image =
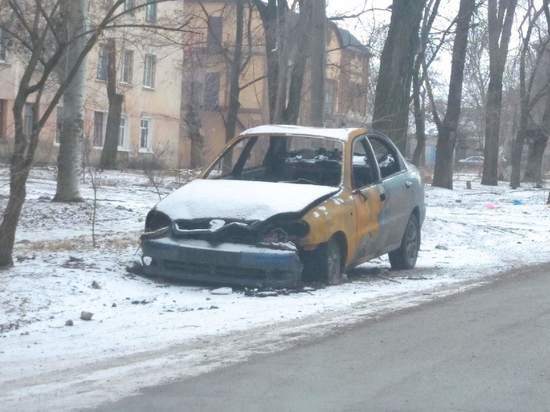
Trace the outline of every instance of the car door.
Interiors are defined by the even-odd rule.
[[[408,192],[411,186],[411,183],[408,178],[406,166],[404,160],[395,146],[389,139],[384,136],[375,134],[368,136],[368,140],[373,150],[377,165],[384,193],[384,206],[380,218],[380,228],[381,232],[380,241],[381,245],[380,254],[386,253],[399,247],[404,232],[412,209],[410,205],[412,201]]]
[[[351,170],[352,193],[354,208],[355,232],[355,238],[356,249],[354,255],[354,264],[362,262],[379,255],[382,246],[381,239],[381,231],[379,225],[379,219],[383,206],[384,187],[380,184],[379,170],[371,148],[365,135],[364,136],[355,139],[352,145]]]

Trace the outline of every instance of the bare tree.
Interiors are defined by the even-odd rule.
[[[242,57],[243,55],[244,21],[244,12],[245,0],[236,0],[236,17],[235,38],[233,54],[231,58],[230,65],[229,96],[229,102],[226,122],[225,126],[226,136],[226,143],[235,136],[240,106],[240,78],[243,67]]]
[[[121,27],[116,21],[126,12],[121,9],[126,0],[117,0],[100,15],[94,27],[69,38],[66,32],[67,25],[63,23],[62,0],[49,1],[41,0],[0,0],[0,28],[10,35],[24,65],[18,85],[13,108],[13,114],[15,130],[13,154],[10,161],[10,193],[0,226],[0,267],[13,265],[12,256],[17,226],[26,195],[26,184],[33,162],[41,132],[69,86],[78,74],[87,56],[105,30]],[[65,62],[72,43],[85,36],[80,52],[65,68],[65,75],[59,79],[55,77],[57,69]],[[32,105],[32,124],[30,128],[25,127],[24,112],[27,103]],[[144,7],[149,3],[171,0],[151,0],[135,8]]]
[[[468,106],[471,110],[471,114],[470,119],[475,123],[475,130],[478,140],[479,148],[483,148],[483,138],[485,131],[485,113],[487,90],[489,79],[489,69],[486,63],[488,51],[488,30],[486,16],[480,16],[480,8],[478,8],[474,16],[469,35],[468,47],[466,57],[464,88],[464,104]]]
[[[440,119],[435,104],[432,104],[433,109],[434,119],[438,129],[438,136],[433,185],[450,189],[453,189],[453,177],[454,153],[458,123],[460,118],[462,94],[464,66],[468,40],[468,34],[471,20],[475,7],[475,0],[461,0],[457,20],[456,32],[454,41],[451,68],[451,74],[446,112],[443,120]]]
[[[201,93],[200,86],[201,84],[198,79],[199,73],[199,67],[202,67],[201,58],[201,53],[194,48],[190,47],[184,57],[182,88],[181,98],[183,103],[181,112],[182,120],[182,135],[186,135],[190,141],[190,164],[192,169],[201,169],[204,165],[204,138],[201,133],[201,129],[202,125],[200,115],[200,97]]]
[[[550,82],[550,48],[547,44],[545,49],[539,50],[543,54],[537,67],[538,71],[535,75],[534,82],[534,87],[537,96],[541,92],[545,93],[540,102],[535,102],[533,109],[536,112],[534,117],[538,117],[535,121],[534,129],[538,131],[529,142],[527,163],[523,181],[530,181],[535,183],[536,187],[542,187],[543,181],[543,163],[544,155],[550,136],[550,92],[549,88]],[[546,42],[550,37],[550,11],[549,0],[543,0],[543,7],[546,23]]]
[[[498,185],[498,180],[499,141],[500,129],[500,120],[502,101],[503,75],[507,59],[513,20],[518,0],[488,0],[489,61],[489,81],[487,93],[485,128],[485,141],[482,185]]]
[[[79,186],[79,179],[81,167],[81,160],[84,120],[85,60],[83,60],[72,81],[68,83],[67,88],[63,96],[63,104],[62,109],[58,106],[58,110],[62,110],[62,129],[59,138],[60,142],[58,158],[57,185],[54,201],[63,202],[82,201]],[[86,45],[86,36],[81,35],[87,30],[86,22],[88,6],[88,0],[64,0],[60,3],[63,22],[66,26],[66,41],[70,42],[65,58],[61,60],[59,69],[61,77],[65,78],[70,70],[75,64]]]
[[[423,85],[428,73],[423,73],[422,69],[428,67],[426,60],[426,54],[430,32],[438,12],[441,0],[430,0],[425,7],[423,15],[420,33],[420,39],[419,52],[415,59],[412,80],[412,90],[413,110],[417,143],[413,155],[413,163],[418,166],[423,166],[425,159],[426,137],[426,126],[425,103],[426,94]]]
[[[93,248],[97,248],[96,230],[97,216],[98,202],[97,193],[99,188],[101,184],[99,175],[97,169],[89,166],[90,185],[91,184],[93,194],[91,216],[91,226],[92,244]]]
[[[46,84],[51,81],[55,70],[64,58],[73,39],[64,40],[62,20],[59,1],[47,2],[41,0],[29,1],[4,0],[0,6],[3,12],[2,28],[24,48],[25,64],[19,83],[13,109],[15,132],[15,143],[10,165],[10,194],[0,227],[0,266],[8,266],[13,264],[12,255],[17,225],[26,195],[26,185],[41,131],[63,95],[67,87],[77,74],[86,56],[93,47],[102,31],[112,22],[117,9],[125,0],[118,0],[115,4],[105,15],[86,42],[72,66],[67,68],[66,76],[54,89],[52,96],[40,111]],[[31,131],[24,127],[23,113],[25,105],[32,96],[33,102],[33,119]]]
[[[539,134],[544,134],[543,129],[534,125],[536,127],[530,127],[533,108],[547,93],[547,86],[540,90],[534,90],[535,81],[539,66],[544,57],[550,38],[547,37],[542,43],[538,43],[535,48],[531,43],[531,39],[534,31],[537,27],[537,22],[544,10],[544,6],[536,10],[533,0],[529,0],[527,11],[525,17],[522,22],[520,31],[522,38],[519,66],[520,94],[520,107],[519,126],[513,146],[511,161],[512,165],[512,170],[510,184],[511,188],[516,188],[520,186],[521,178],[521,163],[525,141],[527,137],[537,138]],[[530,74],[527,73],[528,67],[528,63],[531,67]]]
[[[267,76],[270,123],[288,123],[293,124],[297,123],[300,111],[305,71],[308,56],[307,52],[309,43],[308,29],[311,21],[312,4],[306,0],[298,0],[294,2],[293,7],[289,8],[287,0],[268,0],[266,4],[261,0],[253,0],[255,5],[261,17],[265,35],[265,48],[267,64]],[[294,14],[296,6],[300,7],[298,17]]]
[[[310,44],[311,55],[310,64],[311,79],[310,116],[310,122],[312,126],[321,127],[324,125],[324,121],[325,107],[324,108],[325,96],[326,60],[327,17],[326,14],[326,0],[308,0],[312,2],[311,6],[311,17]]]
[[[393,0],[392,15],[388,34],[381,57],[374,107],[373,127],[387,134],[404,152],[406,148],[410,92],[414,61],[418,43],[418,33],[426,0]]]
[[[104,46],[107,58],[106,84],[108,103],[108,112],[105,138],[100,161],[100,165],[101,169],[115,169],[117,165],[117,156],[119,140],[122,109],[124,101],[124,95],[117,90],[117,51],[116,40],[113,38],[108,38]]]

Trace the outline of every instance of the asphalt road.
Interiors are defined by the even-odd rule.
[[[141,394],[102,407],[108,411],[380,411],[550,411],[550,264],[514,274],[489,285],[464,294],[370,321],[334,336],[280,353],[256,357],[245,363],[179,382],[146,390]]]

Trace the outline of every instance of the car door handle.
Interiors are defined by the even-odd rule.
[[[387,197],[385,193],[380,193],[380,199],[383,203],[385,201]]]
[[[406,181],[405,184],[405,186],[407,189],[412,187],[413,183],[412,181]]]

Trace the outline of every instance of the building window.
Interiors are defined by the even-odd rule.
[[[62,105],[57,107],[56,116],[56,126],[55,143],[58,144],[60,143],[61,134],[63,133],[63,109]]]
[[[7,36],[3,29],[1,27],[0,30],[0,62],[6,62],[7,56]]]
[[[223,18],[219,16],[208,16],[208,27],[207,48],[209,53],[217,53],[221,52],[222,48],[223,24]]]
[[[27,137],[31,137],[34,127],[34,108],[33,104],[27,103],[24,105],[23,116],[23,132]]]
[[[129,140],[128,136],[129,130],[128,119],[127,115],[123,114],[122,113],[120,120],[119,138],[118,145],[119,149],[124,150],[128,149],[129,145]]]
[[[146,4],[145,13],[145,19],[147,23],[149,23],[153,24],[157,22],[157,4],[155,1],[151,1]]]
[[[325,99],[324,104],[325,114],[329,116],[334,114],[335,110],[336,90],[336,81],[329,79],[328,78],[326,82]]]
[[[150,151],[152,147],[152,120],[149,118],[142,118],[140,125],[140,151]]]
[[[121,71],[121,83],[131,84],[133,80],[133,72],[134,52],[131,50],[123,50],[122,54]]]
[[[135,1],[136,0],[125,0],[124,5],[124,11],[131,15],[134,15]]]
[[[3,99],[0,99],[0,139],[5,139],[6,137],[6,126],[7,106],[7,101]]]
[[[155,88],[155,82],[156,60],[156,56],[152,54],[146,54],[144,62],[144,69],[143,86],[150,88]]]
[[[220,79],[220,73],[206,73],[204,91],[204,96],[203,105],[205,110],[210,111],[217,111],[219,108]]]
[[[92,141],[94,147],[102,147],[104,142],[104,138],[106,130],[106,115],[104,112],[96,111],[94,113],[93,143]]]
[[[106,81],[107,80],[108,68],[108,54],[107,49],[104,45],[100,46],[99,47],[96,78],[98,80]]]

